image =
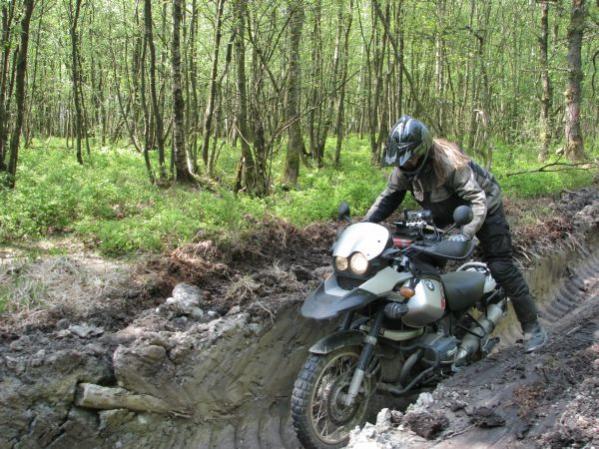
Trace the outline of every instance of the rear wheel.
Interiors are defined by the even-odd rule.
[[[366,377],[352,406],[347,406],[342,402],[347,392],[360,355],[360,349],[352,347],[342,349],[326,355],[311,354],[301,370],[295,383],[291,403],[293,424],[300,441],[306,449],[334,449],[341,448],[347,445],[350,431],[364,423],[369,401],[376,388],[376,380]]]

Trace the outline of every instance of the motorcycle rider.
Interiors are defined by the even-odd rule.
[[[468,241],[475,236],[479,239],[485,260],[494,278],[503,288],[513,305],[524,334],[525,352],[531,352],[543,346],[547,340],[546,332],[538,321],[538,311],[527,284],[513,260],[511,236],[503,207],[500,187],[494,177],[464,154],[457,145],[443,139],[434,139],[424,123],[404,114],[393,127],[388,138],[383,164],[395,166],[389,178],[387,187],[379,196],[365,216],[364,221],[379,222],[390,216],[403,200],[407,191],[411,192],[415,200],[425,209],[431,210],[436,226],[446,226],[452,223],[452,214],[456,207],[466,204],[472,208],[474,219],[461,229],[461,233],[450,237],[453,241]]]

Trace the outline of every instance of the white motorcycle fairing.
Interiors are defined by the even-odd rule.
[[[391,238],[389,230],[383,226],[378,224],[365,222],[351,225],[345,229],[333,246],[333,257],[344,257],[348,258],[354,253],[359,252],[363,254],[369,261],[379,256],[385,249]]]

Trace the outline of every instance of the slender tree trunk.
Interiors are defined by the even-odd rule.
[[[435,116],[438,126],[439,131],[444,134],[445,128],[444,123],[445,119],[444,104],[444,88],[445,84],[444,79],[445,42],[444,34],[445,32],[445,0],[437,0],[437,8],[438,26],[435,37],[435,108],[436,112]]]
[[[214,113],[214,109],[217,91],[217,80],[219,58],[220,44],[222,33],[222,19],[225,0],[217,0],[216,11],[215,36],[213,59],[210,83],[209,96],[204,118],[203,131],[202,157],[205,165],[208,164],[209,158],[210,138],[212,129],[212,122]]]
[[[79,82],[80,82],[78,54],[78,33],[77,29],[81,8],[82,0],[76,0],[74,5],[73,0],[69,0],[69,13],[70,25],[69,30],[71,41],[71,62],[72,92],[75,109],[75,121],[76,153],[77,161],[83,165],[82,149],[83,123],[83,116],[81,103]]]
[[[549,146],[551,138],[550,123],[550,111],[552,95],[552,91],[549,74],[548,65],[548,16],[549,4],[547,0],[541,1],[541,34],[539,38],[540,54],[540,63],[542,87],[541,107],[540,116],[540,134],[541,148],[538,159],[542,162],[546,160],[548,156]]]
[[[185,129],[185,120],[184,118],[185,106],[183,95],[180,39],[182,14],[182,0],[173,0],[172,5],[173,28],[172,47],[172,79],[174,121],[173,142],[173,154],[175,174],[175,179],[179,182],[190,182],[194,179],[191,174],[191,170],[186,152]]]
[[[286,158],[285,177],[285,182],[291,185],[296,185],[299,176],[300,168],[300,159],[304,149],[304,144],[302,135],[299,111],[300,110],[301,76],[300,55],[299,51],[304,15],[304,9],[303,0],[290,1],[288,2],[289,18],[289,56],[287,101],[286,110],[286,116],[287,120],[292,122],[288,129],[288,142]]]
[[[144,0],[144,18],[145,40],[148,46],[150,59],[149,73],[150,77],[151,107],[155,125],[155,137],[158,150],[159,176],[161,181],[165,181],[167,177],[166,164],[165,162],[164,127],[163,119],[160,108],[157,90],[156,73],[156,52],[154,40],[153,28],[152,9],[151,0]]]
[[[318,168],[322,166],[322,161],[321,152],[319,146],[322,111],[322,103],[319,98],[323,93],[322,85],[324,84],[323,74],[322,53],[323,44],[322,39],[321,25],[322,19],[322,0],[315,0],[313,8],[314,21],[311,39],[312,44],[311,55],[311,78],[309,96],[309,100],[310,108],[308,116],[309,138],[309,145],[311,157],[317,161]]]
[[[32,129],[33,127],[31,123],[32,117],[32,108],[33,104],[36,100],[36,95],[38,83],[37,84],[38,72],[38,64],[39,58],[42,23],[44,19],[44,11],[46,4],[42,2],[39,17],[36,34],[35,45],[35,53],[33,67],[33,73],[31,77],[31,84],[30,99],[26,114],[24,127],[25,147],[30,145],[32,137]]]
[[[9,112],[6,104],[6,100],[8,85],[8,74],[9,72],[11,47],[10,42],[10,35],[14,14],[14,6],[16,2],[10,2],[10,7],[5,3],[3,3],[2,10],[2,37],[1,41],[2,47],[2,60],[0,78],[0,171],[5,171],[7,167],[5,164],[6,148],[8,129],[6,118]]]
[[[566,111],[565,129],[566,143],[565,154],[571,160],[575,161],[585,159],[583,142],[583,138],[580,127],[580,114],[582,95],[581,84],[583,77],[581,58],[581,49],[585,18],[586,13],[584,0],[572,0],[572,7],[568,32],[568,81],[565,93]]]
[[[250,144],[251,140],[247,117],[248,103],[246,83],[245,60],[245,36],[246,4],[245,0],[236,0],[234,4],[235,16],[235,57],[237,68],[236,84],[237,86],[237,112],[236,119],[238,132],[240,136],[241,150],[241,159],[238,172],[238,177],[235,188],[236,192],[243,188],[250,193],[254,192],[256,188],[255,162],[252,153]]]
[[[342,84],[339,92],[337,113],[336,134],[336,144],[335,157],[334,161],[336,166],[340,165],[341,151],[344,134],[344,125],[345,103],[346,86],[348,74],[349,52],[349,39],[352,25],[353,5],[353,1],[350,0],[350,9],[348,15],[348,21],[344,26],[345,30],[343,46],[342,65],[341,74],[342,72],[341,81]],[[340,14],[340,21],[343,17],[343,14]]]
[[[140,81],[141,87],[140,91],[141,95],[141,102],[144,114],[144,141],[143,154],[147,172],[151,184],[155,184],[156,181],[149,154],[152,144],[152,136],[151,115],[147,104],[146,95],[146,73],[145,64],[148,45],[148,35],[145,33],[140,60]]]
[[[25,107],[25,78],[27,66],[27,58],[29,38],[29,32],[30,22],[34,7],[34,0],[24,0],[23,7],[23,12],[21,20],[21,38],[16,70],[16,111],[17,111],[14,129],[11,139],[7,183],[8,187],[15,188],[19,147],[22,127],[24,119]]]

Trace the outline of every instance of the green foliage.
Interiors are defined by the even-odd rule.
[[[523,174],[515,176],[507,176],[508,174],[523,171],[533,171],[545,164],[549,164],[558,160],[555,155],[545,163],[539,163],[537,159],[537,147],[533,144],[518,144],[509,146],[501,143],[496,143],[492,171],[498,179],[505,195],[509,197],[530,198],[553,195],[565,189],[573,189],[580,188],[591,183],[595,173],[588,170],[569,170],[558,172],[544,172]],[[599,157],[599,150],[597,146],[587,145],[587,153],[590,157],[595,159]],[[563,163],[568,161],[559,160]]]
[[[65,150],[63,141],[34,142],[33,148],[23,150],[16,190],[0,190],[0,242],[7,242],[41,238],[55,234],[71,233],[106,254],[114,256],[145,252],[159,252],[192,240],[199,233],[218,238],[233,237],[250,226],[247,215],[258,219],[273,216],[301,225],[334,218],[341,200],[349,201],[354,216],[362,216],[385,186],[389,170],[373,166],[367,141],[351,135],[345,143],[340,168],[333,167],[331,156],[334,151],[334,139],[327,142],[325,167],[321,169],[303,167],[298,188],[294,190],[276,189],[270,197],[256,198],[245,195],[236,196],[225,188],[215,194],[189,187],[177,186],[165,189],[149,185],[141,155],[128,148],[93,148],[93,164],[80,167],[72,153]],[[515,147],[495,143],[493,172],[498,178],[507,196],[530,197],[553,194],[565,188],[576,188],[592,182],[592,173],[580,171],[545,173],[506,177],[506,173],[538,167],[536,147],[520,145]],[[234,182],[234,159],[225,159],[219,166],[225,184]],[[281,173],[280,161],[276,160],[273,166],[274,173]],[[591,152],[596,157],[599,152],[596,146]],[[279,186],[279,180],[275,179],[274,185]]]

